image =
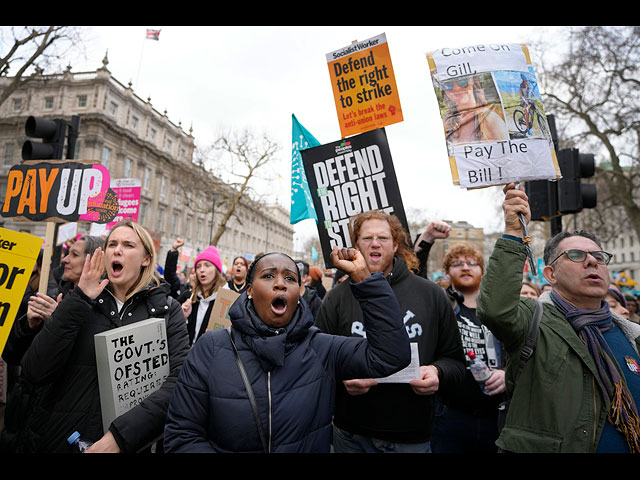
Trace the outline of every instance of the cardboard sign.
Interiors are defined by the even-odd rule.
[[[117,215],[105,226],[109,230],[120,221],[130,219],[137,223],[140,207],[141,183],[140,179],[128,178],[122,179],[115,179],[111,181],[111,189],[116,193],[119,207]]]
[[[207,331],[220,328],[226,328],[232,324],[229,317],[229,310],[235,301],[240,295],[236,292],[227,288],[220,288],[217,293],[213,307],[210,316],[207,328]]]
[[[408,226],[386,136],[384,129],[378,129],[343,140],[301,151],[306,174],[318,219],[317,226],[326,266],[332,268],[330,255],[334,245],[340,248],[352,246],[349,231],[349,221],[352,216],[371,210],[382,210],[397,217],[408,232]]]
[[[342,138],[403,121],[403,115],[385,33],[326,54],[332,87]]]
[[[43,243],[43,239],[29,234],[17,232],[8,229],[0,228],[0,355],[4,348],[10,332],[39,254]]]
[[[453,183],[466,188],[475,188],[523,181],[560,179],[561,174],[539,92],[537,82],[527,47],[521,44],[491,44],[457,48],[445,48],[429,53],[427,58],[444,127]]]
[[[115,217],[118,211],[117,195],[110,187],[110,174],[104,166],[80,161],[60,161],[26,162],[12,167],[8,174],[6,195],[2,207],[2,216],[35,221],[54,221],[65,222],[84,221],[102,223],[108,223]]]
[[[114,419],[137,405],[162,386],[170,372],[169,355],[165,322],[164,318],[152,318],[94,335],[99,388],[102,413],[103,426],[105,433]]]
[[[78,222],[70,222],[65,224],[59,225],[58,232],[57,240],[56,241],[56,245],[62,245],[66,241],[77,236],[78,234]]]

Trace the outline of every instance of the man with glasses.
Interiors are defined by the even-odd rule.
[[[482,282],[478,299],[478,317],[501,341],[508,354],[507,373],[507,388],[512,398],[505,425],[496,443],[501,450],[519,452],[640,452],[638,409],[640,398],[640,327],[612,312],[605,300],[610,280],[607,266],[613,255],[603,251],[597,238],[586,232],[560,233],[549,240],[545,248],[543,276],[554,287],[540,296],[543,309],[534,352],[514,384],[520,354],[531,326],[535,305],[532,300],[521,298],[519,294],[526,255],[518,213],[530,220],[530,211],[526,194],[511,184],[506,186],[503,206],[505,225],[503,238],[498,239]]]
[[[434,411],[434,394],[443,386],[461,381],[464,375],[465,367],[459,333],[452,308],[444,291],[434,283],[413,273],[418,267],[418,262],[408,242],[407,234],[398,219],[381,211],[369,211],[350,218],[351,243],[362,253],[370,272],[384,272],[399,302],[404,316],[404,325],[411,342],[417,345],[421,377],[406,383],[385,383],[372,379],[359,379],[337,382],[334,421],[334,451],[338,453],[376,453],[380,452],[425,453],[431,451],[430,440]],[[336,335],[351,336],[366,336],[359,304],[346,281],[327,291],[315,323],[322,331]]]
[[[495,442],[498,436],[498,417],[500,404],[504,401],[505,383],[505,373],[502,368],[501,347],[487,327],[482,325],[476,315],[476,302],[484,270],[484,259],[482,253],[469,245],[461,243],[452,246],[446,254],[443,263],[443,270],[449,277],[453,291],[449,295],[455,301],[454,310],[461,336],[462,351],[465,355],[470,351],[487,364],[491,371],[491,375],[481,386],[474,378],[469,368],[467,368],[464,381],[454,386],[440,389],[436,399],[436,413],[432,438],[432,449],[434,453],[497,453]]]

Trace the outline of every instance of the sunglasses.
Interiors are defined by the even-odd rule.
[[[462,78],[458,79],[453,79],[444,81],[439,83],[441,90],[446,91],[450,91],[454,88],[454,84],[457,84],[461,88],[467,88],[470,83],[468,78]]]
[[[588,256],[586,255],[591,255],[595,259],[598,264],[608,265],[614,255],[604,251],[585,251],[577,249],[570,249],[564,251],[548,264],[551,265],[562,256],[566,254],[569,259],[570,260],[577,263],[584,262]]]

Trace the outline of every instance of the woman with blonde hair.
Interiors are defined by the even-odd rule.
[[[155,271],[156,255],[150,235],[139,225],[128,220],[116,224],[110,231],[103,248],[97,248],[93,255],[86,255],[79,280],[75,288],[64,297],[24,356],[22,364],[24,377],[34,385],[51,385],[34,414],[31,430],[34,440],[32,447],[34,453],[72,452],[66,439],[77,430],[85,439],[93,443],[88,452],[116,452],[135,453],[146,449],[162,435],[168,403],[179,371],[188,351],[188,336],[180,305],[169,297],[169,285],[159,279]],[[103,431],[94,340],[96,334],[153,317],[165,319],[170,372],[160,388],[142,400],[138,398],[136,405],[113,420],[107,431]]]
[[[189,342],[191,346],[205,333],[208,325],[208,321],[217,295],[218,290],[226,285],[226,281],[225,277],[222,273],[222,264],[220,256],[215,246],[209,246],[197,256],[194,265],[195,275],[194,284],[190,298],[182,304],[182,309],[187,322],[187,328],[189,336]]]

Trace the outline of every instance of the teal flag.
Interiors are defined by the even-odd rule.
[[[315,262],[318,260],[318,253],[314,246],[312,244],[311,249],[312,257],[312,261]]]
[[[292,120],[293,125],[292,134],[292,159],[291,182],[291,204],[290,223],[293,224],[305,219],[312,218],[317,222],[317,217],[308,185],[300,152],[302,150],[321,145],[298,121],[294,114]]]

